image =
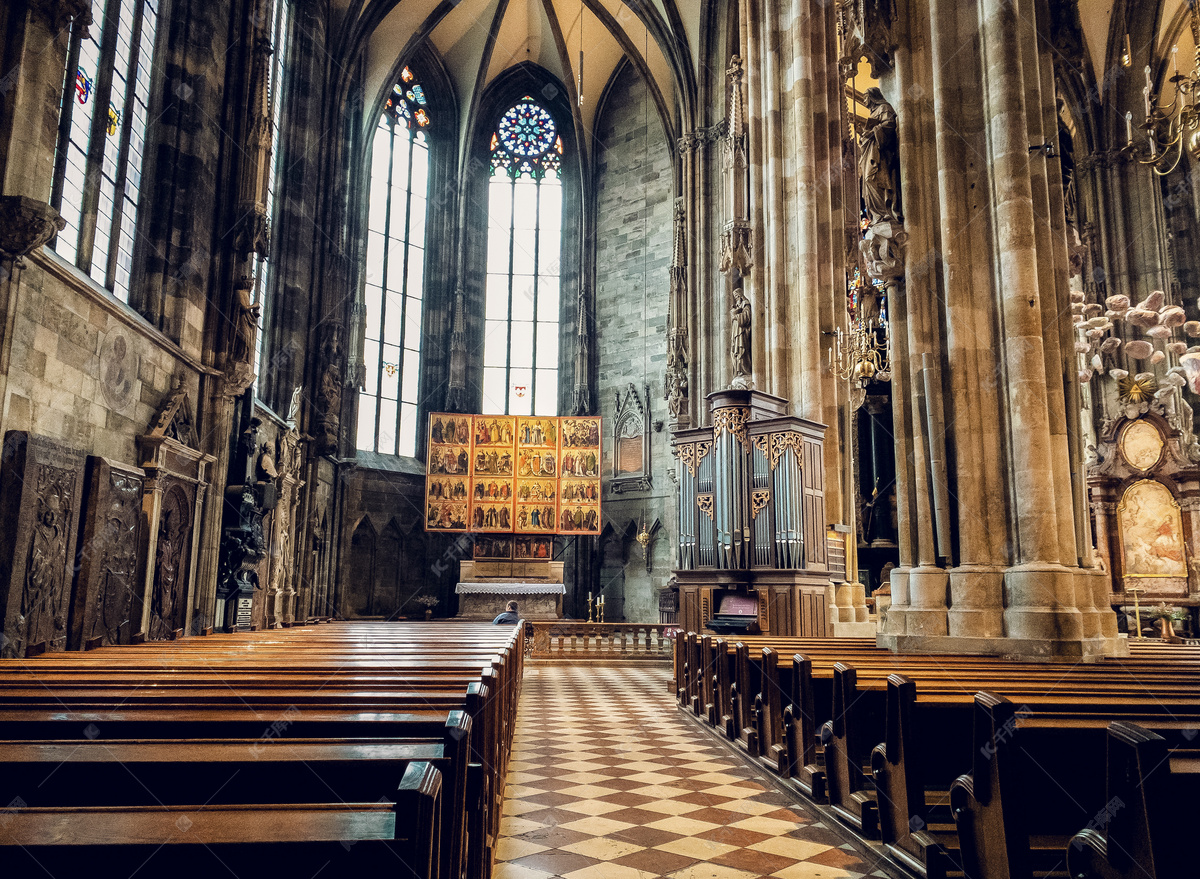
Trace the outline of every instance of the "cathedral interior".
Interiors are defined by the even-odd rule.
[[[599,518],[538,548],[563,564],[563,617],[584,619],[586,595],[604,595],[608,620],[656,624],[681,603],[690,467],[680,449],[734,391],[823,431],[800,472],[821,477],[808,552],[828,534],[840,558],[808,592],[813,619],[780,605],[791,626],[873,633],[894,650],[918,645],[1103,656],[1117,651],[1134,601],[1192,633],[1199,592],[1200,457],[1194,400],[1200,389],[1198,134],[1196,12],[1191,2],[884,0],[793,3],[703,0],[426,0],[22,0],[5,5],[0,100],[0,428],[4,436],[0,569],[6,656],[238,627],[270,630],[310,619],[453,618],[459,570],[479,536],[428,527],[426,488],[431,413],[601,417]]]
[[[419,879],[1178,879],[1194,874],[1200,757],[1200,0],[4,0],[0,15],[0,853],[9,876],[413,876]]]

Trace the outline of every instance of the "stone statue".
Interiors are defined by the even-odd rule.
[[[256,348],[258,321],[262,308],[251,300],[251,289],[246,285],[239,285],[236,290],[237,304],[236,326],[231,355],[232,362],[239,364],[252,365]]]
[[[899,161],[896,112],[887,102],[878,86],[867,89],[865,98],[870,114],[859,140],[859,172],[862,200],[871,224],[903,222],[900,191]]]
[[[732,325],[730,352],[733,368],[735,386],[740,386],[738,380],[748,381],[752,373],[751,358],[751,323],[752,315],[750,301],[745,297],[742,287],[734,289],[730,312]]]

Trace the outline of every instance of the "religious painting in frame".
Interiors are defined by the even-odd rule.
[[[481,561],[507,561],[513,557],[513,536],[480,535],[474,539],[473,554],[473,559]]]
[[[499,531],[512,533],[513,527],[513,479],[486,475],[477,477],[472,480],[470,524],[471,531]]]
[[[428,531],[464,531],[468,529],[472,455],[472,421],[469,415],[435,414],[430,417],[426,492],[425,525]]]
[[[516,433],[516,416],[499,416],[475,415],[473,419],[474,446],[476,450],[487,448],[506,449],[510,451],[514,448]]]
[[[514,539],[514,559],[519,561],[532,560],[549,560],[553,558],[553,537],[539,537],[519,536]]]
[[[598,534],[600,530],[600,418],[592,418],[431,413],[430,417],[426,487],[426,529],[433,531],[470,531],[478,533],[571,534]],[[569,503],[560,507],[564,486],[570,493]],[[526,548],[534,553],[537,546],[528,543]]]
[[[562,533],[600,534],[600,492],[599,479],[587,479],[563,478],[560,483],[560,506],[558,530]]]
[[[517,446],[519,450],[529,448],[556,451],[558,447],[559,417],[536,417],[522,416],[517,418]]]
[[[1117,510],[1118,525],[1123,556],[1124,577],[1127,583],[1136,579],[1178,579],[1186,590],[1187,566],[1181,512],[1170,490],[1160,482],[1147,479],[1133,483],[1125,490]]]

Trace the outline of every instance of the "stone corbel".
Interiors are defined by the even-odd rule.
[[[90,0],[30,0],[29,4],[31,11],[38,13],[46,19],[54,30],[59,30],[73,23],[79,24],[83,29],[82,36],[89,37],[89,28],[93,21]]]
[[[52,237],[65,228],[66,222],[53,207],[44,202],[21,195],[0,196],[0,259],[13,261],[17,268],[24,268],[26,257],[49,241]]]

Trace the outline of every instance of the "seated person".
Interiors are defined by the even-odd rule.
[[[492,623],[496,625],[511,624],[515,624],[519,622],[518,605],[515,600],[510,600],[507,604],[505,611],[495,617]]]

